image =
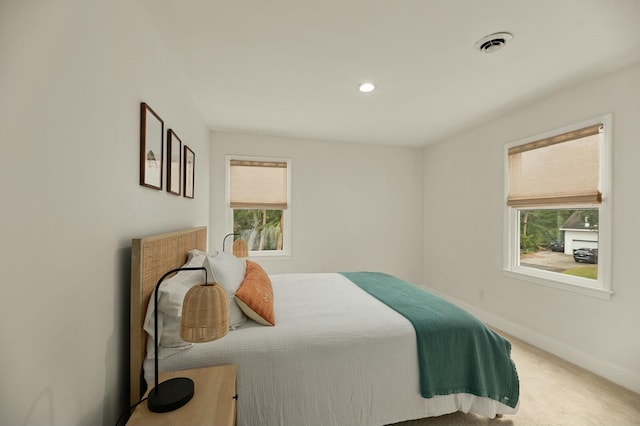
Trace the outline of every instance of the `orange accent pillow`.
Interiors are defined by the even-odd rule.
[[[272,284],[266,272],[258,263],[248,260],[246,262],[246,274],[243,282],[235,295],[236,301],[242,310],[248,317],[262,325],[275,325],[274,304],[274,298]]]

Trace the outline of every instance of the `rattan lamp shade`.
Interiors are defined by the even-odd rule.
[[[216,340],[228,334],[230,317],[229,308],[229,300],[226,292],[222,286],[216,283],[207,285],[205,284],[196,285],[189,290],[184,298],[183,305],[181,327],[181,335],[182,339],[188,342],[199,343]]]
[[[241,239],[237,240],[235,240],[233,244],[233,254],[237,257],[239,258],[248,257],[248,245],[246,241]]]

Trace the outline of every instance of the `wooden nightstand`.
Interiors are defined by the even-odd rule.
[[[236,426],[236,378],[237,368],[234,364],[214,367],[188,370],[166,373],[160,373],[160,382],[176,377],[187,377],[193,379],[195,387],[193,399],[184,406],[176,410],[165,413],[153,413],[148,410],[146,400],[138,406],[127,423],[128,426],[143,425],[199,425]],[[145,395],[149,393],[149,389]]]

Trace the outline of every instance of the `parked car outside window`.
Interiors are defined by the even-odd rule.
[[[552,251],[557,252],[564,252],[565,246],[564,241],[560,241],[558,239],[557,241],[553,241],[550,243],[550,247]]]
[[[582,248],[574,250],[573,255],[575,262],[584,262],[588,263],[597,264],[598,262],[598,249],[593,248]]]

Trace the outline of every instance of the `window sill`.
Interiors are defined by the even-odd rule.
[[[260,261],[272,261],[272,260],[276,261],[281,260],[290,260],[293,256],[289,253],[270,253],[250,252],[248,258],[249,260]]]
[[[605,289],[553,280],[535,276],[525,273],[504,269],[503,274],[508,277],[529,282],[540,285],[579,294],[601,299],[604,300],[611,300],[613,292]]]

